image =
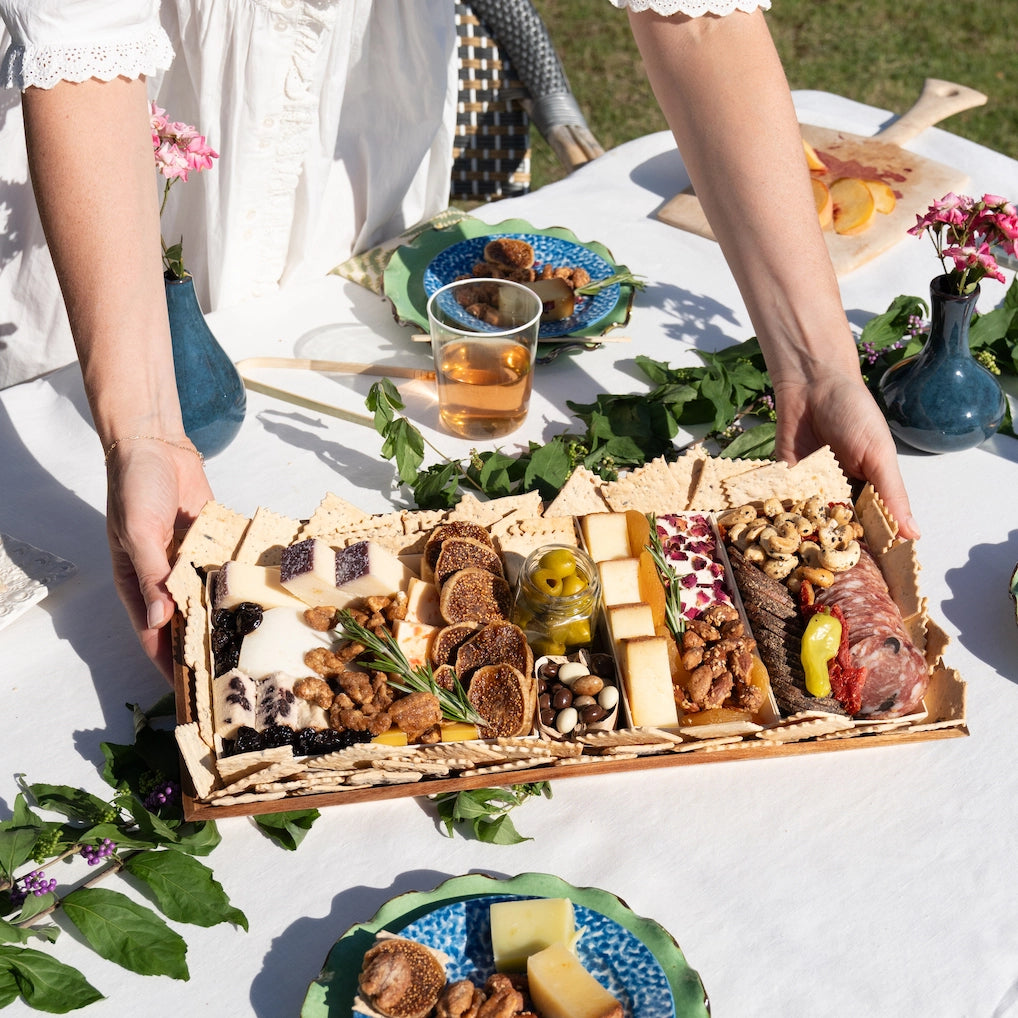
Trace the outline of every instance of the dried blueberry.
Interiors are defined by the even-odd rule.
[[[234,741],[234,753],[243,753],[263,749],[261,736],[259,732],[248,726],[241,726],[237,731]]]
[[[233,630],[233,616],[231,612],[225,609],[215,609],[212,613],[211,617],[212,625],[214,630]]]
[[[250,602],[243,602],[237,606],[234,615],[234,624],[237,633],[242,636],[252,632],[261,624],[263,616],[263,609],[257,604]]]

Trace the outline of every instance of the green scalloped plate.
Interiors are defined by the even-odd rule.
[[[363,956],[381,929],[397,932],[420,917],[452,902],[493,895],[515,895],[535,897],[568,897],[577,904],[599,912],[628,930],[650,950],[666,974],[672,994],[676,1018],[709,1018],[710,1008],[700,977],[687,963],[679,946],[672,936],[655,921],[635,915],[623,901],[612,893],[596,888],[577,888],[550,874],[525,873],[509,879],[501,879],[482,874],[471,874],[449,879],[430,892],[411,892],[399,895],[387,901],[369,921],[352,926],[334,945],[318,978],[311,983],[301,1011],[301,1018],[350,1018],[357,989],[357,980]]]
[[[436,256],[454,244],[480,236],[511,233],[527,233],[559,238],[589,249],[611,264],[616,271],[627,271],[627,266],[616,264],[608,248],[596,241],[582,242],[568,229],[561,227],[538,229],[523,219],[510,219],[497,224],[489,224],[468,216],[449,227],[425,230],[410,243],[397,248],[390,258],[383,275],[383,293],[392,302],[395,318],[402,324],[411,324],[428,331],[427,298],[424,286],[424,272]],[[629,322],[635,287],[622,285],[614,308],[604,317],[589,327],[548,341],[559,342],[582,338],[595,338]]]

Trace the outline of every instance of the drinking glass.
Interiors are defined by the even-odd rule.
[[[536,293],[520,283],[496,279],[463,279],[448,284],[431,295],[427,307],[434,360],[441,422],[449,431],[467,438],[497,438],[516,430],[525,420],[530,400],[542,303]]]

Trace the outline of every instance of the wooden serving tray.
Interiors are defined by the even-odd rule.
[[[918,571],[911,542],[901,541],[879,498],[869,488],[855,504],[869,547],[881,563],[892,594],[917,645],[925,652],[931,676],[922,714],[888,721],[858,721],[820,712],[805,712],[743,734],[700,738],[660,729],[629,728],[554,742],[537,736],[408,747],[381,747],[365,743],[318,757],[294,758],[290,747],[217,759],[211,729],[210,662],[202,572],[243,551],[245,536],[270,533],[279,543],[292,541],[289,526],[307,536],[315,529],[315,516],[305,525],[273,515],[247,520],[211,503],[185,539],[168,585],[180,607],[173,620],[177,728],[185,816],[192,820],[303,809],[457,791],[497,785],[736,760],[747,760],[919,742],[967,736],[964,681],[941,660],[948,637],[929,616],[915,581]],[[725,484],[708,458],[699,457],[703,481],[698,495],[687,462],[649,464],[620,482],[608,483],[582,478],[583,502],[574,502],[575,514],[633,508],[648,512],[713,511]],[[541,506],[533,495],[482,503],[466,497],[455,511],[486,520],[509,565],[525,538],[535,544],[554,543],[574,517],[561,515],[561,505]],[[362,517],[343,531],[353,541],[372,533],[413,549],[440,519],[435,513],[395,513],[382,517]],[[777,472],[788,498],[803,497],[788,490],[798,483],[814,493],[818,474],[807,465]],[[321,517],[335,523],[336,500],[329,496]],[[579,486],[569,483],[556,501],[573,499]],[[738,476],[743,491],[751,471],[768,467],[753,464]],[[686,502],[701,504],[676,505],[676,493],[687,484]],[[841,490],[823,493],[833,502],[845,500]],[[661,483],[668,477],[682,478],[678,489]]]

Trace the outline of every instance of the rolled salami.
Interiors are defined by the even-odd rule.
[[[848,626],[849,653],[852,665],[865,671],[861,707],[856,717],[877,719],[898,717],[911,713],[919,706],[929,682],[929,672],[924,656],[911,642],[898,609],[891,597],[878,565],[864,546],[858,564],[846,572],[836,574],[833,586],[816,590],[816,603],[840,607]]]

